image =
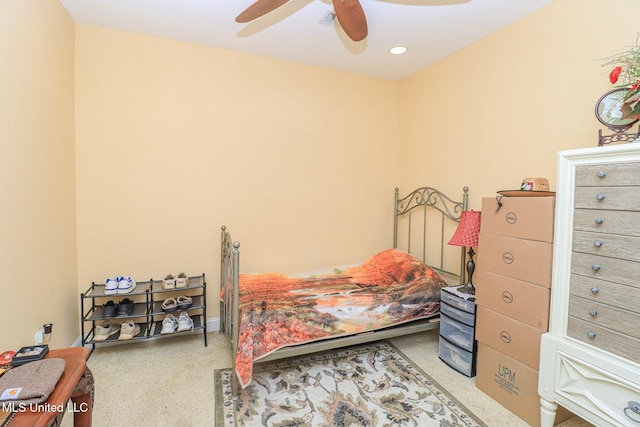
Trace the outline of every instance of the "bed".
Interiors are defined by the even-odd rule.
[[[225,226],[221,226],[220,332],[226,334],[232,354],[234,376],[232,387],[234,395],[250,383],[254,364],[410,334],[439,328],[440,288],[460,284],[464,278],[464,248],[455,248],[453,258],[446,244],[468,203],[468,187],[464,187],[460,200],[456,200],[431,187],[421,187],[402,197],[395,188],[392,247],[377,253],[360,263],[303,274],[273,273],[240,273],[240,243],[232,240],[230,232]]]

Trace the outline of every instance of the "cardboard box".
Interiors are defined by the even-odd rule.
[[[485,344],[493,348],[506,355],[510,356],[533,369],[538,370],[540,361],[540,347],[541,337],[544,332],[538,329],[508,317],[482,306],[478,306],[477,314],[476,333],[476,340]]]
[[[481,269],[476,272],[475,280],[476,288],[476,303],[487,308],[536,328],[543,332],[547,332],[549,321],[550,293],[549,288],[500,275]]]
[[[551,284],[553,244],[549,242],[545,242],[500,236],[486,233],[481,230],[478,248],[477,268],[505,276],[532,283],[550,288]]]
[[[540,427],[540,402],[538,392],[538,371],[527,366],[508,356],[503,354],[484,344],[478,343],[476,382],[477,387],[530,425],[536,427]],[[575,415],[559,405],[555,420],[557,424]]]
[[[499,210],[496,197],[483,198],[482,205],[481,232],[511,237],[549,242],[553,242],[555,197],[502,197],[499,202],[503,205]]]

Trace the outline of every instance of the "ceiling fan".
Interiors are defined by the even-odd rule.
[[[368,32],[366,19],[363,8],[358,0],[332,0],[335,14],[341,26],[347,35],[354,41],[360,41],[367,37]],[[290,0],[258,0],[234,18],[237,23],[247,23],[260,17],[272,11],[288,2]]]

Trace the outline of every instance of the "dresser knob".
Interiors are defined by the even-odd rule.
[[[636,401],[629,401],[627,406],[624,410],[625,415],[630,419],[636,423],[640,423],[640,403]]]
[[[599,248],[603,245],[601,241],[597,240],[593,242],[593,245],[598,248]]]
[[[597,174],[598,177],[600,178],[604,178],[606,176],[606,172],[603,171],[599,171]]]
[[[605,221],[601,218],[596,218],[595,221],[596,224],[601,224]]]
[[[601,265],[597,264],[593,264],[592,267],[593,270],[596,271],[600,271],[601,267]]]
[[[605,195],[603,194],[598,194],[596,197],[597,200],[600,201],[604,200],[605,199]]]
[[[597,310],[593,309],[592,308],[589,312],[589,315],[592,317],[596,317],[598,313]]]
[[[598,287],[593,287],[589,290],[594,294],[598,294],[600,290]]]
[[[587,334],[587,335],[590,339],[594,339],[596,337],[596,333],[592,331],[589,331]]]

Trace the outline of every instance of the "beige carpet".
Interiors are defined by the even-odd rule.
[[[214,426],[214,369],[229,367],[231,362],[228,348],[224,337],[216,333],[209,333],[209,347],[204,347],[202,334],[194,334],[109,346],[99,346],[90,357],[89,364],[96,382],[96,402],[93,421],[93,427]],[[447,389],[459,401],[491,427],[527,427],[528,425],[475,387],[475,378],[468,378],[454,371],[438,359],[438,335],[436,330],[391,340],[405,355]],[[586,427],[591,425],[575,417],[559,425],[563,427]],[[72,414],[67,414],[62,422],[64,427],[72,427]]]

